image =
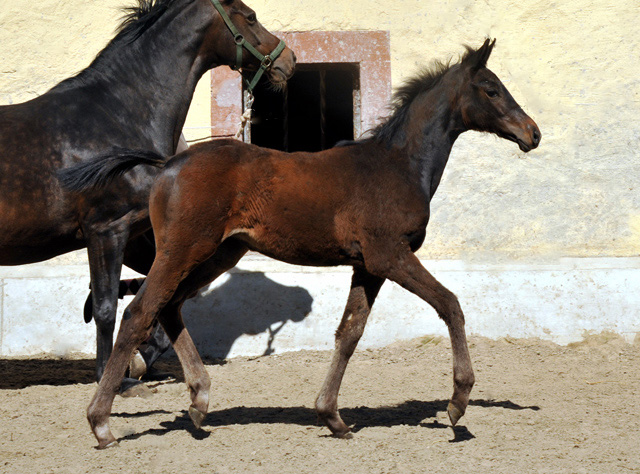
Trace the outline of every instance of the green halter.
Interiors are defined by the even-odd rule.
[[[237,49],[236,54],[236,62],[232,69],[240,69],[242,65],[243,48],[245,48],[255,57],[261,62],[260,66],[253,78],[250,82],[245,80],[247,84],[247,90],[251,93],[257,84],[264,72],[271,68],[272,64],[279,56],[287,45],[281,40],[274,50],[266,56],[261,54],[256,48],[246,41],[244,37],[237,29],[230,18],[224,10],[219,0],[210,0],[219,13],[234,37]]]

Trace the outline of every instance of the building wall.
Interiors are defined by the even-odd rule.
[[[541,147],[525,155],[513,143],[474,132],[465,133],[456,144],[439,190],[432,203],[432,217],[420,257],[426,261],[443,260],[491,272],[515,267],[525,281],[541,277],[540,264],[551,273],[526,293],[539,301],[549,301],[547,313],[575,311],[571,338],[577,337],[583,328],[619,330],[630,335],[639,329],[635,321],[640,308],[625,296],[625,291],[634,291],[629,281],[640,280],[640,161],[637,150],[640,140],[640,25],[638,0],[566,0],[559,2],[536,0],[396,0],[392,2],[357,0],[334,2],[321,8],[312,0],[247,0],[267,29],[281,31],[388,30],[391,44],[391,77],[393,87],[435,59],[456,61],[467,44],[478,47],[487,36],[498,38],[489,65],[543,131]],[[43,93],[56,83],[86,67],[114,33],[124,0],[83,1],[79,0],[3,0],[0,9],[0,104],[18,103]],[[211,125],[210,75],[205,76],[198,87],[184,130],[190,139],[208,136]],[[500,290],[481,278],[461,277],[451,285],[465,303],[465,296],[495,302],[495,310],[528,314],[530,306],[515,307],[505,299],[495,301]],[[51,268],[81,265],[85,258],[82,252],[41,264],[43,279]],[[563,328],[531,322],[536,331],[510,331],[519,335],[561,334]],[[611,323],[605,308],[621,301],[628,324]],[[581,323],[580,312],[585,306],[593,309],[589,317],[603,325]],[[6,285],[1,297],[5,308],[11,302]],[[568,274],[566,258],[570,258],[573,274]],[[24,274],[4,271],[5,278]],[[560,288],[559,293],[549,294],[549,287]],[[511,293],[504,298],[523,299]],[[579,293],[587,284],[591,291]]]
[[[536,0],[455,0],[374,2],[369,0],[334,2],[318,14],[317,3],[310,0],[248,0],[267,29],[283,31],[330,30],[386,30],[390,31],[392,84],[396,86],[435,58],[456,60],[464,44],[479,46],[486,36],[497,37],[497,45],[489,64],[540,127],[544,137],[540,148],[525,156],[511,143],[472,132],[462,136],[454,148],[443,184],[433,203],[434,213],[422,257],[436,258],[493,258],[637,256],[640,252],[640,167],[635,149],[640,141],[640,128],[635,124],[640,111],[640,37],[639,8],[636,0],[568,0],[556,3]],[[3,0],[0,12],[0,103],[16,103],[39,95],[59,81],[85,67],[113,35],[124,0],[85,2],[78,0]],[[210,128],[210,94],[207,74],[198,89],[185,127],[189,138],[207,136]]]

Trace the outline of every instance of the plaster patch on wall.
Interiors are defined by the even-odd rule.
[[[360,127],[355,127],[365,133],[377,125],[381,116],[386,114],[391,95],[391,72],[389,43],[390,39],[388,31],[295,31],[273,33],[282,38],[295,53],[299,64],[332,63],[348,63],[357,64],[359,68],[360,92]],[[237,73],[227,68],[217,68],[212,73],[212,96],[211,121],[213,135],[235,134],[242,111],[242,84]]]

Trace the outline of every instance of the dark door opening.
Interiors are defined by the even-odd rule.
[[[275,90],[265,81],[261,81],[254,91],[255,98],[249,138],[251,143],[261,146],[290,152],[299,151],[318,151],[333,147],[340,140],[352,140],[359,135],[359,69],[357,64],[299,64],[284,93]]]

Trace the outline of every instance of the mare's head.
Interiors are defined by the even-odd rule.
[[[456,98],[464,127],[468,129],[493,133],[503,138],[517,143],[522,151],[527,152],[537,147],[541,139],[541,134],[537,125],[521,108],[495,74],[485,67],[495,43],[495,39],[491,42],[488,38],[481,47],[476,50],[469,48],[459,65],[462,81]]]
[[[296,60],[295,54],[276,37],[264,28],[257,18],[256,12],[244,4],[242,0],[196,0],[211,14],[211,24],[205,36],[199,55],[206,63],[213,65],[225,65],[248,72],[259,71],[262,66],[272,84],[283,86],[293,73]]]

